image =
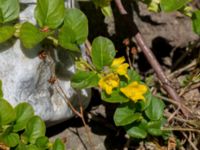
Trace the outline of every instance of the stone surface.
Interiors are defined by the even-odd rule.
[[[66,103],[62,92],[58,92],[59,86],[63,89],[68,98],[67,99],[71,101],[75,108],[79,109],[79,102],[85,107],[89,104],[90,98],[90,90],[85,90],[77,91],[73,89],[70,85],[70,76],[75,72],[74,63],[74,58],[76,55],[71,53],[60,50],[53,50],[49,51],[52,57],[47,57],[44,61],[38,57],[38,54],[41,49],[40,45],[33,49],[24,49],[19,40],[9,40],[8,42],[0,45],[0,78],[3,82],[3,86],[4,98],[10,102],[14,106],[21,102],[27,102],[32,104],[37,115],[41,116],[47,123],[48,125],[57,123],[70,118],[74,115],[71,110]],[[35,19],[33,17],[33,13],[35,5],[34,3],[28,4],[20,15],[20,19],[22,22],[27,21],[35,23]],[[58,80],[52,85],[48,80],[56,74]],[[29,2],[35,2],[33,1],[27,1]]]

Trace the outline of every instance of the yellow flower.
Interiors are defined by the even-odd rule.
[[[111,73],[103,77],[99,80],[98,84],[101,89],[105,90],[108,95],[110,95],[112,93],[112,89],[118,87],[119,85],[119,80],[120,82],[118,75],[113,73]]]
[[[145,100],[145,97],[142,95],[145,94],[147,91],[147,86],[140,84],[137,82],[135,81],[131,83],[127,86],[122,88],[120,88],[120,90],[121,92],[133,101],[136,102],[139,100]]]
[[[127,63],[122,63],[126,60],[125,59],[124,57],[122,57],[114,59],[111,65],[111,66],[114,70],[115,71],[120,75],[123,75],[127,78],[129,78],[127,72],[127,68],[128,70],[129,64]]]

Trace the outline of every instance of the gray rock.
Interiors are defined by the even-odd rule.
[[[0,45],[0,78],[3,82],[3,86],[4,98],[10,102],[14,106],[21,102],[27,102],[31,104],[34,108],[36,114],[42,117],[47,123],[47,125],[55,124],[64,120],[66,120],[72,117],[73,113],[66,103],[66,100],[72,101],[71,102],[77,110],[80,103],[85,107],[89,104],[91,95],[90,90],[82,90],[78,91],[73,89],[70,84],[70,76],[74,73],[75,69],[74,64],[74,58],[78,55],[57,49],[58,50],[53,49],[49,51],[49,52],[52,57],[47,57],[44,61],[38,57],[38,54],[41,49],[40,45],[33,49],[24,49],[19,40],[10,40],[10,41]],[[34,4],[30,4],[20,15],[20,20],[35,23],[35,19],[33,18],[33,14]],[[54,84],[50,84],[49,79],[55,75],[57,76],[57,80]],[[61,91],[60,93],[59,87],[61,87],[67,96],[67,100]]]

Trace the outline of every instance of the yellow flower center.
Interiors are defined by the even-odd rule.
[[[112,92],[113,88],[115,88],[119,86],[119,80],[120,82],[118,75],[114,74],[115,73],[111,73],[107,75],[102,77],[99,81],[98,84],[101,89],[105,90],[108,95],[110,95]]]

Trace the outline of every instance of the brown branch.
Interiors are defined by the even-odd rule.
[[[121,1],[122,0],[115,0],[115,3],[118,9],[120,14],[122,15],[124,19],[124,23],[128,25],[126,26],[130,29],[128,30],[132,30],[133,35],[138,45],[139,46],[146,57],[148,61],[156,73],[163,86],[171,98],[178,102],[179,104],[179,106],[185,116],[188,116],[188,112],[183,108],[181,102],[181,98],[174,89],[170,82],[166,76],[159,63],[156,58],[152,52],[148,47],[144,41],[144,40],[138,29],[136,25],[133,21],[131,22],[130,23],[130,18],[128,13],[125,9]]]

